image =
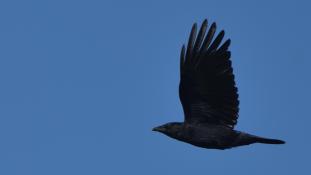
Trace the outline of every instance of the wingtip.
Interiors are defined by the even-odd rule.
[[[216,28],[217,26],[216,27],[216,22],[213,22],[211,26],[211,28]]]
[[[204,20],[202,23],[202,25],[207,25],[208,21],[209,20],[205,19]]]
[[[197,23],[194,23],[192,27],[192,30],[196,30],[197,28]]]
[[[182,60],[186,59],[184,58],[185,54],[185,44],[183,44],[181,48],[181,55],[180,55]]]
[[[229,46],[231,43],[231,39],[230,38],[228,39],[227,40]]]

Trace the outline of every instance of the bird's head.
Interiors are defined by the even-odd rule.
[[[183,123],[181,122],[169,122],[171,123],[167,123],[163,125],[153,128],[152,130],[155,131],[162,133],[171,137],[173,137],[177,135],[182,129]]]

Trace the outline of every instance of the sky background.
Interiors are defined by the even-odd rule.
[[[35,1],[1,0],[0,5],[0,175],[101,175],[146,174],[150,175],[167,174],[192,175],[199,174],[235,174],[244,175],[281,174],[285,175],[298,174],[310,174],[311,143],[310,138],[311,60],[310,56],[311,6],[310,1],[272,1],[268,0],[254,1],[209,0],[173,1],[162,0],[152,1],[139,0],[123,1],[117,0],[89,1],[71,0]],[[200,23],[205,19],[217,22],[218,30],[225,29],[226,33],[225,37],[232,40],[231,46],[233,65],[240,96],[240,117],[236,129],[267,137],[283,139],[288,142],[284,145],[265,145],[257,144],[223,151],[198,148],[169,138],[161,134],[150,131],[153,127],[167,122],[183,120],[183,115],[177,92],[179,80],[179,56],[181,45],[187,41],[191,26],[195,21]]]

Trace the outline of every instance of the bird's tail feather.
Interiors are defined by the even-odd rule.
[[[273,144],[285,144],[285,141],[276,139],[263,138],[261,137],[256,137],[256,142],[258,143]]]
[[[272,144],[285,144],[285,141],[281,140],[275,139],[266,138],[253,135],[246,133],[241,133],[238,140],[239,140],[235,146],[247,145],[255,143]]]

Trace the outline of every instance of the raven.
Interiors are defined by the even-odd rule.
[[[228,50],[230,43],[230,38],[221,44],[224,34],[223,30],[213,39],[216,29],[216,22],[212,23],[207,32],[208,23],[205,18],[197,35],[197,24],[194,22],[189,38],[187,48],[183,45],[181,50],[180,59],[180,74],[179,95],[182,105],[184,113],[184,122],[172,122],[153,128],[153,130],[164,134],[170,137],[199,147],[211,149],[226,149],[234,147],[256,143],[275,144],[284,144],[285,142],[281,140],[261,137],[235,130],[234,127],[237,123],[239,109],[238,90],[235,83],[231,60],[230,59],[231,54]]]

